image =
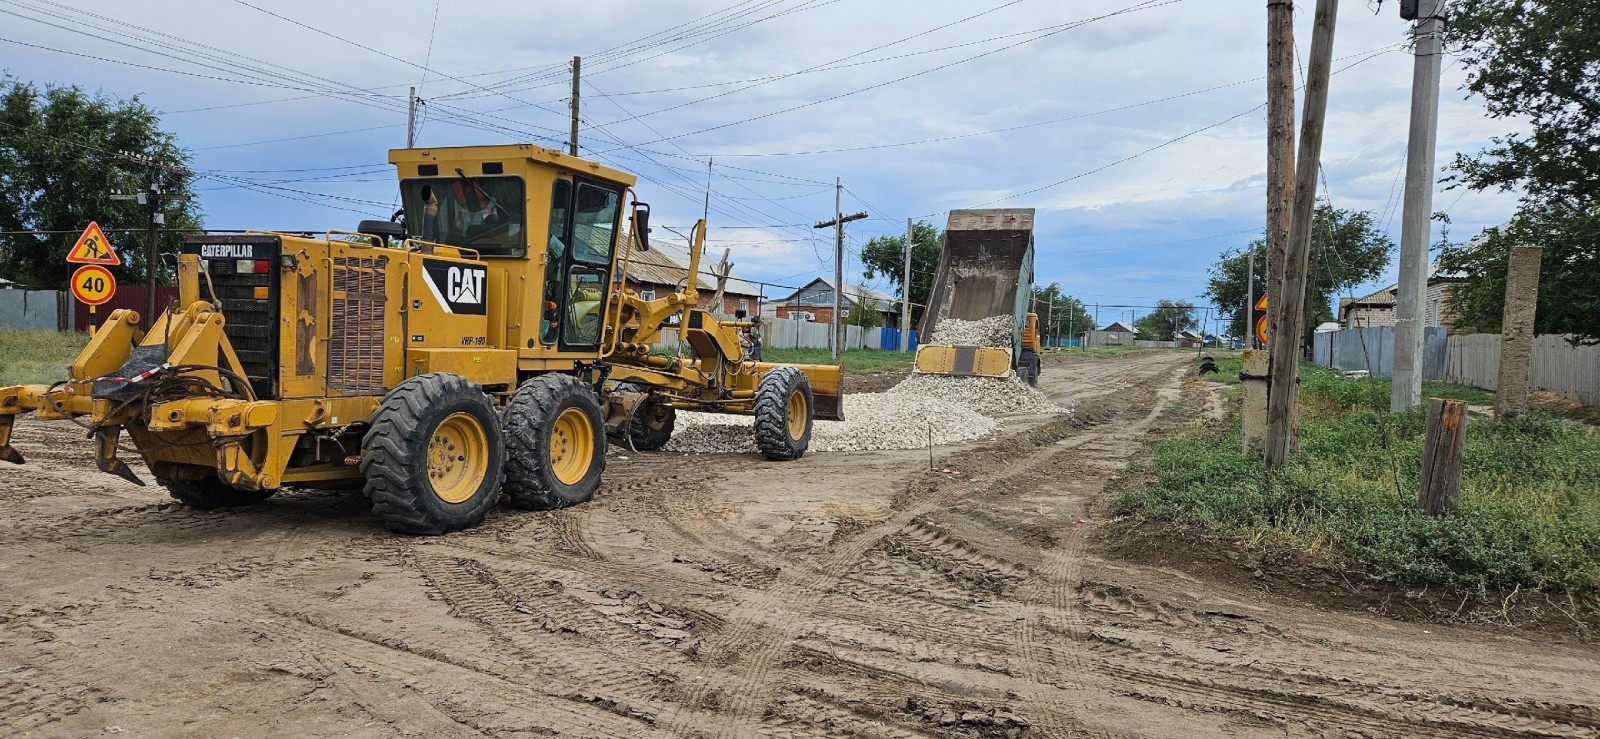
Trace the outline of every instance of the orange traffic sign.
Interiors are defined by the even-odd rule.
[[[102,230],[96,222],[91,222],[66,256],[66,261],[70,263],[117,266],[121,264],[121,260]]]
[[[1267,328],[1267,316],[1261,316],[1255,324],[1255,335],[1258,342],[1262,347],[1268,345]]]
[[[1266,293],[1263,293],[1255,303],[1254,310],[1259,311],[1266,311],[1268,308],[1268,297]]]
[[[114,277],[106,267],[95,263],[78,268],[72,276],[70,284],[72,294],[80,301],[92,307],[109,301],[116,291],[116,282]]]

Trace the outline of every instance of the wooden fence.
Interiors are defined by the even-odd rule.
[[[1589,405],[1600,405],[1600,346],[1574,346],[1563,335],[1543,335],[1534,337],[1529,376],[1530,389],[1550,391],[1569,399]],[[1453,335],[1448,338],[1445,366],[1445,380],[1495,391],[1498,377],[1501,336],[1497,334],[1474,334],[1470,335]]]

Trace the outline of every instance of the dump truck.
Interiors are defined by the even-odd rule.
[[[1034,208],[951,210],[928,305],[919,326],[919,336],[934,338],[932,342],[919,344],[914,366],[918,372],[964,376],[1006,377],[1014,375],[1036,386],[1040,369],[1040,348],[1037,315],[1028,311],[1032,292],[1034,244],[1032,235]],[[945,319],[980,321],[1004,315],[1012,316],[1012,337],[1007,346],[964,346],[937,343],[937,327]]]
[[[548,509],[588,502],[599,485],[612,441],[637,450],[659,450],[671,437],[679,409],[754,416],[752,433],[763,457],[796,460],[808,449],[814,418],[840,419],[840,367],[754,362],[743,357],[738,334],[752,324],[742,316],[723,319],[702,307],[696,287],[707,226],[702,219],[690,234],[690,278],[674,293],[645,298],[626,285],[633,254],[650,248],[649,206],[634,195],[635,175],[536,145],[501,145],[392,150],[402,208],[392,219],[364,221],[351,232],[203,234],[187,238],[176,258],[179,298],[146,323],[135,310],[115,310],[95,331],[61,383],[0,387],[0,460],[24,461],[10,441],[17,416],[71,420],[85,428],[99,469],[143,484],[118,454],[125,435],[160,485],[191,507],[218,508],[257,503],[286,487],[360,487],[383,522],[399,532],[438,534],[478,525],[501,497],[517,508]],[[652,349],[670,324],[687,350],[669,355]]]

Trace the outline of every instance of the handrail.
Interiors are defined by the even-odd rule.
[[[637,237],[633,227],[637,213],[636,194],[630,186],[624,190],[624,196],[628,196],[628,202],[632,203],[628,231],[628,244],[620,250],[614,246],[610,265],[611,271],[612,292],[611,301],[602,313],[605,318],[601,326],[601,345],[599,358],[603,359],[612,356],[620,339],[622,308],[626,291],[627,271]],[[605,342],[605,331],[608,326],[612,329],[609,347]],[[619,250],[626,252],[618,269]],[[623,240],[618,238],[614,244]]]
[[[472,259],[482,261],[481,251],[468,247],[456,246],[413,238],[406,238],[402,244],[402,248],[407,251],[416,251],[420,252],[424,250],[413,247],[413,244],[430,247],[440,247],[453,250],[459,255],[465,252],[470,252]]]
[[[353,236],[365,240],[371,240],[372,244],[372,248],[382,248],[387,244],[382,238],[376,235],[335,229],[330,229],[325,232],[325,241],[332,242],[334,235],[347,236]],[[359,248],[369,248],[360,246],[357,241],[346,242]]]

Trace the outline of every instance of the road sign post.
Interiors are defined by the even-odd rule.
[[[109,301],[116,291],[116,279],[107,267],[121,265],[121,259],[97,222],[91,222],[67,254],[65,260],[70,264],[82,265],[71,276],[69,288],[73,296],[88,307],[89,314],[94,315],[96,306]]]

